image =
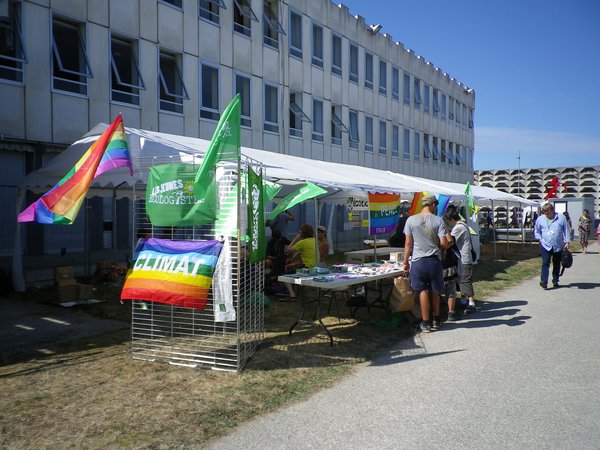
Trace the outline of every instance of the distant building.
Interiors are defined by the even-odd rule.
[[[424,177],[461,183],[473,180],[475,92],[400,43],[343,6],[327,0],[111,0],[99,1],[77,0],[46,1],[32,0],[0,0],[0,208],[3,220],[0,224],[0,255],[11,255],[14,241],[16,187],[26,173],[35,170],[98,123],[111,121],[121,111],[126,126],[194,137],[210,139],[221,112],[236,92],[242,96],[242,145],[302,157],[370,167]],[[73,244],[69,234],[86,227],[75,224],[69,229],[25,226],[24,247],[29,255],[57,253]],[[86,238],[92,247],[109,248],[114,242],[113,215],[119,212],[98,199]]]
[[[561,185],[557,190],[558,198],[583,197],[589,197],[594,199],[595,205],[594,217],[600,216],[600,165],[591,167],[570,167],[526,169],[507,169],[479,170],[474,172],[474,180],[475,184],[494,188],[532,200],[542,202],[555,176]]]

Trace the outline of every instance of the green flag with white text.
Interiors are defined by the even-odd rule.
[[[189,226],[195,224],[194,217],[186,218],[196,203],[193,186],[197,169],[197,165],[178,163],[172,163],[151,167],[149,171],[146,192],[146,210],[150,223],[155,226]]]
[[[304,201],[318,196],[327,193],[326,190],[308,181],[304,186],[284,197],[270,214],[268,218],[269,220],[273,220],[282,212]]]
[[[248,168],[248,187],[247,191],[248,195],[247,205],[248,209],[248,227],[249,245],[248,249],[250,262],[252,263],[264,260],[266,252],[264,219],[263,196],[264,193],[263,188],[262,176],[255,173],[250,166]]]
[[[215,179],[217,164],[224,161],[238,163],[240,159],[240,97],[238,93],[223,112],[212,137],[209,147],[196,174],[193,187],[196,203],[186,217],[196,225],[201,225],[214,221],[217,216],[217,188]]]

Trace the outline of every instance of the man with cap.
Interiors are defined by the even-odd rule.
[[[405,272],[408,271],[412,289],[419,293],[419,299],[422,317],[422,321],[419,329],[424,332],[428,332],[432,329],[438,329],[440,325],[440,293],[444,288],[442,264],[440,260],[441,248],[447,249],[452,245],[452,241],[442,218],[436,215],[437,211],[438,201],[434,195],[427,195],[422,200],[422,212],[408,218],[404,230],[406,238],[403,263]],[[409,258],[412,260],[409,269]],[[433,318],[432,322],[430,312],[432,312]],[[429,297],[431,291],[431,302]]]

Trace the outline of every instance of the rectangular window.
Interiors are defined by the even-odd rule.
[[[349,112],[349,148],[358,148],[359,139],[358,120],[358,112],[351,110]]]
[[[349,55],[349,80],[355,83],[358,83],[358,75],[359,71],[358,66],[358,48],[355,44],[350,44]]]
[[[438,145],[438,139],[435,137],[433,137],[432,140],[432,157],[434,161],[435,161],[439,160],[440,156]]]
[[[385,61],[380,60],[379,65],[379,93],[383,95],[387,95],[387,65]]]
[[[449,142],[448,141],[447,159],[450,165],[455,163],[454,152],[453,143]]]
[[[429,140],[429,136],[428,134],[424,134],[423,139],[423,157],[427,159],[431,158],[431,152]]]
[[[295,11],[290,11],[289,22],[289,51],[290,55],[297,57],[302,59],[302,16],[294,12]],[[322,57],[322,29],[321,31],[321,59]]]
[[[240,94],[240,104],[241,126],[247,127],[251,127],[251,80],[249,76],[245,76],[237,73],[235,75],[235,94]]]
[[[421,150],[420,147],[420,134],[417,130],[414,133],[414,160],[416,161],[420,161]]]
[[[473,114],[473,109],[469,108],[468,113],[469,113],[468,120],[468,124],[469,128],[473,128],[474,127]]]
[[[111,84],[111,100],[135,105],[139,105],[139,91],[146,89],[140,75],[139,67],[135,57],[135,50],[131,42],[112,37],[111,42],[111,67],[112,71]]]
[[[440,159],[442,163],[445,163],[447,159],[446,143],[445,140],[441,139],[441,152]]]
[[[21,31],[20,18],[21,16],[20,3],[14,2],[5,2],[5,8],[7,8],[8,17],[0,21],[0,79],[3,79],[23,83],[23,64],[27,63],[26,56],[24,51],[23,42]]]
[[[415,78],[414,81],[414,105],[415,109],[419,109],[422,102],[420,91],[420,80]]]
[[[403,131],[403,158],[406,160],[410,159],[410,131],[408,128],[404,128]]]
[[[313,24],[312,33],[312,64],[318,67],[323,68],[323,30],[321,26]]]
[[[182,0],[161,0],[162,2],[176,7],[181,9],[182,7]]]
[[[441,97],[441,116],[442,120],[445,120],[446,118],[447,106],[447,98],[445,94],[442,94]]]
[[[429,113],[430,109],[430,86],[426,84],[424,84],[424,96],[423,100],[424,112]]]
[[[264,85],[264,125],[263,123],[264,130],[277,133],[279,131],[278,112],[278,87],[275,85],[265,84]]]
[[[455,164],[457,165],[461,165],[463,162],[463,158],[461,154],[460,144],[456,144],[455,155]]]
[[[212,66],[201,62],[201,98],[200,117],[213,120],[219,120],[219,71],[218,67]]]
[[[85,49],[83,24],[77,24],[65,22],[55,18],[52,25],[53,87],[54,89],[78,94],[87,95],[87,78],[93,77]]]
[[[159,69],[160,89],[159,96],[160,100],[159,105],[159,110],[164,111],[175,112],[181,114],[183,113],[183,100],[190,100],[184,84],[179,65],[181,60],[181,56],[160,51]]]
[[[342,132],[349,133],[348,127],[343,123],[341,119],[342,115],[342,110],[340,105],[331,105],[331,130],[332,144],[338,145],[342,145]]]
[[[234,7],[233,9],[234,17],[233,21],[234,25],[234,31],[235,31],[249,37],[251,36],[251,21],[259,22],[257,17],[250,6],[248,0],[234,0]]]
[[[392,98],[395,100],[399,100],[399,69],[395,67],[392,67]]]
[[[399,128],[397,125],[393,125],[392,128],[392,157],[396,157],[396,159],[399,155]]]
[[[365,87],[370,88],[368,89],[373,89],[373,55],[369,53],[365,53]]]
[[[433,99],[432,97],[433,103],[432,107],[433,109],[433,116],[436,117],[438,116],[440,110],[439,101],[439,93],[438,89],[433,89]]]
[[[316,141],[323,142],[323,102],[317,99],[313,99],[313,104],[312,125],[313,123],[312,139]]]
[[[450,121],[454,120],[454,99],[451,97],[449,97],[448,110],[448,117],[449,121]]]
[[[373,151],[373,118],[369,116],[365,116],[365,152],[369,152],[372,153]]]
[[[290,136],[302,137],[303,133],[303,122],[311,122],[310,118],[305,114],[302,108],[302,94],[299,92],[295,92],[291,91],[290,94]]]
[[[220,10],[221,8],[226,9],[223,0],[199,0],[199,17],[200,17],[216,24],[219,24]]]
[[[404,83],[403,88],[403,103],[409,105],[410,105],[410,75],[406,73],[404,73],[403,78]]]
[[[467,108],[465,104],[463,104],[462,107],[462,123],[463,125],[467,125]]]
[[[341,76],[342,74],[342,41],[341,37],[336,35],[332,35],[332,56],[331,71],[335,74]]]
[[[461,122],[461,103],[457,100],[456,99],[455,106],[455,118],[456,124],[460,124]]]
[[[387,154],[387,129],[386,122],[384,121],[379,121],[379,153],[384,155]]]
[[[285,35],[283,28],[279,21],[278,15],[277,2],[276,0],[263,0],[263,43],[268,46],[277,49],[279,48],[279,34]]]

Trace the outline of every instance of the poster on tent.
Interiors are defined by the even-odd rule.
[[[367,196],[363,197],[355,196],[348,196],[346,202],[347,217],[347,221],[353,228],[368,227],[368,219],[363,219],[364,215],[369,211],[369,202]]]
[[[134,254],[134,260],[131,268],[127,275],[121,294],[121,300],[143,300],[164,303],[184,307],[199,309],[205,309],[213,278],[213,274],[223,245],[220,241],[213,240],[203,241],[184,241],[150,238],[138,240]]]
[[[396,227],[398,221],[400,198],[399,194],[383,193],[377,193],[368,192],[369,206],[369,232],[372,236],[387,234],[393,232]]]

